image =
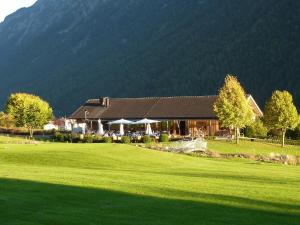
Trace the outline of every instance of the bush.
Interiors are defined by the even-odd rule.
[[[111,137],[104,137],[103,140],[104,143],[112,143],[113,141]]]
[[[78,134],[72,134],[71,137],[71,142],[74,143],[79,143],[80,142],[80,138]]]
[[[103,142],[103,138],[101,136],[97,135],[96,135],[93,140],[93,143],[99,143]]]
[[[121,143],[126,144],[127,144],[131,143],[131,140],[129,136],[122,136],[121,141]]]
[[[85,135],[83,141],[85,143],[93,143],[94,139],[94,137],[92,135],[88,134],[89,135]]]
[[[168,134],[161,134],[159,138],[159,142],[169,142],[169,138]]]
[[[58,142],[64,142],[64,135],[61,133],[60,132],[56,132],[54,135],[54,140]]]
[[[64,134],[64,142],[72,142],[72,134],[71,134],[67,133],[69,134]]]
[[[144,136],[143,137],[143,143],[150,143],[151,141],[151,140],[150,136],[146,135]]]
[[[246,137],[266,138],[265,137],[267,136],[268,130],[264,125],[262,121],[260,119],[256,119],[256,120],[252,125],[245,128],[244,133]]]

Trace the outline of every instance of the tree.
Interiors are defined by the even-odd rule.
[[[299,116],[296,108],[293,102],[293,98],[291,94],[287,91],[275,91],[272,95],[271,97],[266,103],[264,115],[264,121],[267,126],[272,129],[280,130],[281,131],[282,139],[282,147],[284,147],[285,143],[285,135],[287,130],[289,129],[294,130],[299,123]]]
[[[245,128],[245,136],[250,137],[256,137],[263,138],[267,136],[268,130],[265,126],[261,119],[260,118],[256,118],[254,122],[255,123],[253,123]]]
[[[238,81],[236,77],[231,75],[226,76],[224,86],[220,90],[216,101],[214,104],[213,108],[219,119],[224,127],[235,128],[235,135],[236,143],[240,142],[239,141],[239,129],[251,124],[254,120],[254,113],[252,108],[247,98],[244,90]]]
[[[5,112],[0,112],[0,127],[9,128],[14,127],[15,125],[15,118],[11,115],[4,113]]]
[[[52,109],[47,102],[36,96],[24,93],[19,93],[13,94],[8,98],[6,105],[6,113],[13,116],[15,119],[17,127],[24,127],[29,129],[31,139],[33,136],[33,129],[41,128],[48,122],[53,118],[53,113]]]

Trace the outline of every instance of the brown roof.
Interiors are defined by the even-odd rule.
[[[179,97],[160,97],[138,98],[110,98],[108,107],[103,106],[102,101],[98,99],[93,99],[89,100],[82,106],[73,113],[70,117],[72,119],[84,119],[86,109],[88,113],[86,118],[91,119],[114,120],[124,118],[124,119],[135,120],[146,118],[151,119],[202,119],[217,119],[217,117],[213,111],[213,105],[217,96],[183,96]]]

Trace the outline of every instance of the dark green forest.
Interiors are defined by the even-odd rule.
[[[57,115],[67,115],[88,98],[97,98],[101,96],[122,97],[189,95],[211,95],[216,94],[227,74],[236,74],[248,93],[252,94],[262,108],[274,89],[289,90],[293,95],[299,109],[300,105],[300,1],[292,0],[191,0],[187,1],[177,0],[112,0],[108,1],[92,0],[85,1],[81,0],[68,1],[64,0],[39,0],[34,6],[17,11],[0,24],[0,105],[4,103],[10,92],[24,91],[40,95],[52,104]]]

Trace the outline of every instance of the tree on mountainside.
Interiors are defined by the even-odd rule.
[[[14,117],[17,127],[24,127],[29,129],[31,139],[33,136],[33,130],[38,128],[42,128],[47,122],[53,118],[53,113],[52,109],[47,102],[41,99],[40,97],[29,94],[23,93],[19,93],[13,94],[8,98],[6,105],[6,113]]]
[[[267,126],[272,129],[280,130],[282,135],[282,147],[284,147],[285,143],[285,136],[286,132],[288,129],[293,130],[296,128],[299,123],[299,116],[296,108],[293,102],[293,98],[291,94],[287,91],[275,91],[267,102],[265,108],[264,117],[264,121]]]
[[[224,86],[220,90],[216,101],[214,104],[213,108],[218,117],[222,124],[222,126],[230,128],[235,130],[235,139],[237,144],[239,141],[239,132],[240,128],[244,128],[245,126],[249,125],[254,122],[254,113],[247,98],[244,90],[238,81],[236,77],[231,75],[226,76]]]

